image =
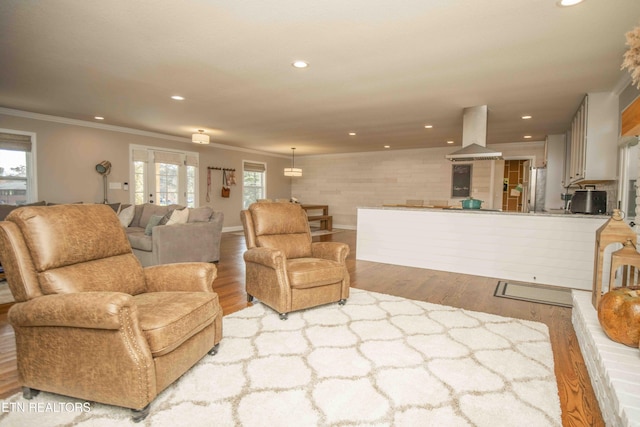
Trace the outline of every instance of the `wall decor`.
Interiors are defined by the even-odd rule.
[[[471,184],[472,168],[472,164],[452,164],[452,184],[451,197],[469,197],[471,194]]]

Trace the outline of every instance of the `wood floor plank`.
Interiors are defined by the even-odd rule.
[[[547,325],[549,329],[561,405],[563,426],[584,426],[605,427],[571,321],[571,309],[560,307],[492,297],[499,279],[451,273],[356,260],[356,231],[344,231],[335,234],[314,237],[313,241],[340,241],[350,245],[351,251],[347,261],[352,287],[424,301],[499,315],[541,322]],[[244,289],[245,271],[242,255],[245,249],[244,238],[233,233],[224,233],[221,242],[221,258],[218,264],[218,275],[214,283],[224,314],[230,314],[248,306]],[[6,398],[20,390],[15,363],[15,346],[12,328],[7,323],[6,307],[0,307],[0,398]]]

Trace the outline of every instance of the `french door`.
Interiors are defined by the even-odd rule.
[[[198,153],[171,151],[139,146],[131,148],[132,168],[132,179],[133,185],[132,200],[133,204],[152,203],[160,205],[178,204],[183,206],[192,207],[198,206],[198,184],[197,180],[198,174]]]

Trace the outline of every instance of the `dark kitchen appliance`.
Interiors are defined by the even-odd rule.
[[[572,213],[593,214],[605,214],[607,210],[607,198],[606,191],[598,191],[590,189],[586,189],[584,190],[576,190],[571,200],[571,205],[570,209]]]

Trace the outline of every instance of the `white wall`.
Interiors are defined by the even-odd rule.
[[[547,141],[547,173],[545,195],[545,209],[564,209],[564,201],[560,198],[563,191],[562,183],[564,170],[565,144],[565,134],[549,135]]]
[[[211,145],[192,144],[187,138],[178,138],[132,130],[118,131],[116,127],[103,126],[99,127],[90,122],[72,121],[46,116],[10,111],[8,115],[0,113],[0,128],[37,133],[37,180],[39,200],[56,203],[72,203],[77,202],[94,203],[103,201],[102,177],[93,168],[102,160],[111,160],[112,167],[108,182],[129,182],[129,148],[131,144],[198,152],[200,164],[199,171],[199,206],[209,206],[225,214],[224,227],[242,228],[239,213],[242,208],[242,190],[241,179],[242,161],[247,160],[267,163],[267,198],[290,198],[290,180],[283,176],[283,169],[289,165],[291,159],[285,155],[271,155],[253,150],[244,150]],[[231,188],[231,198],[222,198],[220,194],[222,176],[221,171],[212,171],[211,202],[206,202],[207,166],[217,167],[236,168],[238,184]],[[128,190],[109,190],[108,197],[109,202],[129,203],[132,190],[132,184]]]

